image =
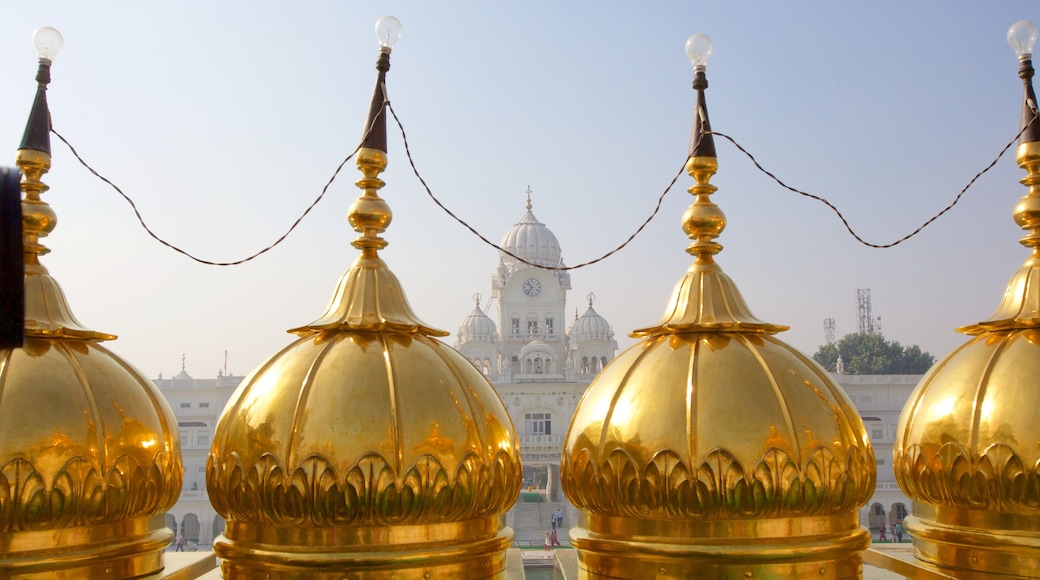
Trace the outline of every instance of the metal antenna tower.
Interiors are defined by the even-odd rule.
[[[860,333],[867,334],[878,334],[881,332],[880,323],[880,317],[873,317],[872,312],[871,291],[868,287],[867,289],[857,289],[858,317],[858,328]]]
[[[835,343],[835,322],[834,318],[824,318],[825,344],[829,345]]]

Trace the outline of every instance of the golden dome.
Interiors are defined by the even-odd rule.
[[[493,387],[466,358],[433,337],[447,335],[422,323],[412,312],[398,281],[376,253],[388,243],[378,236],[391,223],[390,209],[376,193],[385,184],[377,177],[386,166],[386,151],[365,145],[356,158],[364,177],[356,183],[365,192],[350,209],[349,222],[362,235],[352,243],[362,254],[344,275],[325,314],[315,322],[292,331],[301,337],[246,376],[218,421],[207,473],[207,485],[213,507],[228,521],[224,535],[214,543],[226,577],[309,578],[421,578],[486,578],[501,575],[513,534],[502,517],[518,497],[522,475],[518,440],[510,418]],[[373,104],[382,102],[382,68]]]
[[[839,386],[817,364],[771,335],[787,328],[762,322],[752,316],[734,283],[713,260],[722,247],[714,241],[725,227],[725,215],[708,197],[717,189],[708,183],[718,166],[712,148],[696,142],[686,168],[698,183],[689,190],[697,198],[684,215],[684,229],[693,241],[687,251],[697,259],[675,288],[665,314],[656,326],[632,333],[643,339],[616,358],[595,378],[577,408],[565,440],[560,479],[568,499],[588,515],[584,524],[570,531],[583,570],[590,578],[785,577],[853,578],[861,575],[861,551],[869,545],[869,533],[859,526],[858,509],[869,500],[875,484],[875,458],[859,416]],[[697,126],[709,131],[703,98],[704,82],[698,93]]]
[[[1022,182],[1031,188],[1015,209],[1016,222],[1029,233],[1021,240],[1033,253],[1011,279],[999,309],[989,320],[957,330],[975,336],[935,365],[920,382],[900,416],[893,453],[895,474],[900,487],[914,502],[904,526],[914,539],[915,556],[930,563],[961,570],[1031,576],[1040,568],[1040,422],[1037,417],[1040,393],[1034,386],[1040,373],[1040,141],[1019,145],[1018,164],[1029,171]]]
[[[183,479],[175,416],[155,386],[137,370],[99,344],[116,336],[88,330],[73,317],[61,288],[37,258],[49,250],[39,242],[56,224],[55,214],[39,195],[48,188],[39,180],[51,165],[49,152],[22,148],[16,160],[25,175],[22,204],[25,257],[25,346],[0,350],[0,547],[0,577],[159,578],[164,568],[164,549],[174,538],[162,515],[177,501]]]

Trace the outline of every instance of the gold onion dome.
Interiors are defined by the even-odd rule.
[[[1020,181],[1030,189],[1014,209],[1014,219],[1027,233],[1020,242],[1032,252],[1010,281],[997,312],[987,320],[957,330],[974,337],[932,367],[922,379],[900,416],[893,452],[895,476],[901,488],[914,502],[904,525],[913,538],[916,558],[963,575],[968,573],[1035,577],[1040,569],[1040,419],[1040,389],[1036,389],[1040,370],[1040,124],[1035,117],[1035,96],[1030,82],[1033,72],[1030,52],[1037,33],[1031,23],[1019,22],[1009,32],[1009,42],[1023,33],[1028,41],[1026,50],[1019,51],[1020,75],[1025,83],[1022,134],[1016,160],[1028,175]]]
[[[162,515],[176,503],[183,479],[175,416],[157,389],[141,372],[99,344],[116,336],[87,329],[73,316],[62,289],[38,259],[49,251],[39,240],[54,230],[57,215],[39,196],[49,188],[40,179],[50,169],[49,120],[45,93],[51,61],[61,46],[61,35],[53,28],[42,28],[33,36],[41,53],[37,97],[15,162],[24,174],[21,206],[24,255],[24,346],[0,350],[0,578],[159,578],[164,568],[164,550],[174,537]]]
[[[686,250],[697,259],[676,286],[664,316],[656,325],[631,334],[642,340],[617,357],[595,378],[577,408],[565,440],[560,479],[567,498],[585,514],[581,525],[570,530],[583,573],[591,578],[853,578],[861,576],[861,552],[869,545],[869,533],[859,526],[858,509],[867,503],[875,485],[875,458],[859,415],[840,388],[818,364],[772,336],[786,327],[761,322],[751,314],[734,283],[713,260],[722,247],[714,240],[725,228],[725,215],[709,198],[717,188],[708,182],[718,168],[702,90],[707,87],[702,60],[694,60],[698,98],[688,170],[697,183],[688,190],[697,198],[684,214],[683,227],[693,242]],[[710,39],[696,34],[687,44],[692,59],[710,50]]]
[[[226,578],[501,578],[512,533],[502,517],[518,497],[522,474],[518,439],[506,409],[492,387],[470,361],[434,337],[448,334],[425,325],[414,315],[396,277],[376,253],[388,243],[378,236],[392,221],[389,206],[376,193],[385,183],[377,177],[386,167],[384,76],[389,67],[389,47],[384,45],[377,66],[379,73],[364,141],[355,161],[364,176],[356,184],[364,193],[351,207],[348,221],[361,236],[351,244],[362,253],[342,278],[326,313],[314,323],[292,330],[299,338],[263,363],[243,380],[218,421],[206,477],[211,503],[227,521],[225,532],[214,544]],[[377,26],[401,26],[381,19]]]

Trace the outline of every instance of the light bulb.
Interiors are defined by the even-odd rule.
[[[693,65],[695,70],[704,70],[712,53],[712,41],[708,35],[702,33],[698,33],[691,36],[686,42],[685,49],[687,55]]]
[[[375,26],[376,36],[379,42],[380,47],[391,50],[402,35],[403,29],[400,21],[394,16],[387,15],[378,19]]]
[[[45,26],[36,30],[33,35],[33,41],[40,59],[45,59],[51,62],[63,48],[63,38],[59,31],[54,28]]]
[[[1037,27],[1031,22],[1026,20],[1022,20],[1015,23],[1008,29],[1007,36],[1008,43],[1018,57],[1031,56],[1034,45],[1038,37],[1038,32]]]

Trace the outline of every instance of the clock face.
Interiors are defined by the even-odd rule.
[[[540,281],[534,278],[528,278],[523,284],[522,289],[525,294],[532,297],[536,296],[540,293],[541,289],[541,285]]]

